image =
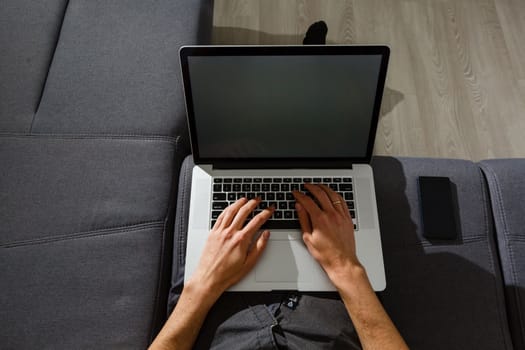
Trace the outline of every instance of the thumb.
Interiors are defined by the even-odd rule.
[[[253,268],[265,249],[270,235],[270,231],[266,230],[261,234],[248,254],[245,263],[245,272],[247,273]]]

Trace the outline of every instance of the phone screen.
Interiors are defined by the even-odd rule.
[[[458,235],[458,229],[455,212],[455,202],[453,196],[451,183],[448,177],[431,177],[421,176],[419,179],[419,189],[423,226],[423,236],[429,239],[456,239]]]

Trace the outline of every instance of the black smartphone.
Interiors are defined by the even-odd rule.
[[[452,185],[448,177],[435,177],[419,176],[419,191],[423,225],[423,236],[429,239],[441,239],[452,240],[458,238],[458,228],[455,210],[456,207],[452,189]]]

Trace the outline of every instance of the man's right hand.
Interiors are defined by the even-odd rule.
[[[353,225],[345,200],[337,193],[325,185],[316,185],[308,183],[304,185],[316,199],[319,205],[309,196],[297,191],[293,193],[296,200],[296,208],[303,235],[303,239],[310,253],[323,268],[334,285],[339,288],[339,284],[351,276],[353,271],[364,272],[356,254],[356,249]]]
[[[345,202],[341,196],[326,186],[321,185],[305,184],[306,187],[317,201],[319,205],[311,198],[300,192],[295,191],[296,208],[303,233],[303,239],[310,253],[321,265],[339,292],[360,339],[363,349],[375,349],[390,350],[409,349],[387,314],[374,292],[363,267],[357,258],[355,239],[352,220]]]

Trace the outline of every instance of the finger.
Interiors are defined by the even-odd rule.
[[[325,191],[324,191],[317,185],[306,183],[305,186],[319,202],[323,210],[328,211],[334,210],[334,207]]]
[[[325,185],[320,185],[320,188],[326,193],[333,205],[335,209],[346,217],[350,217],[350,216],[346,202],[340,194],[332,190],[332,189]]]
[[[219,228],[229,227],[240,208],[246,203],[247,199],[245,198],[241,198],[231,205],[223,210],[223,211],[219,216],[216,224],[219,223],[219,219],[221,221],[221,225],[216,227]]]
[[[311,234],[312,230],[310,219],[307,212],[299,202],[295,203],[295,208],[297,212],[300,225],[302,232]]]
[[[259,237],[255,243],[252,248],[248,253],[245,263],[244,268],[244,274],[248,273],[255,265],[264,251],[267,245],[268,240],[270,235],[270,231],[266,230]]]
[[[304,233],[303,233],[302,237],[305,244],[307,248],[311,255],[311,253],[313,248],[312,245],[312,241],[311,243],[312,236],[310,234]]]
[[[296,200],[306,211],[309,215],[310,218],[313,222],[313,218],[321,214],[322,212],[321,210],[313,200],[309,197],[302,193],[298,191],[294,191],[292,192]]]
[[[271,218],[275,210],[274,206],[269,208],[265,209],[260,213],[255,216],[250,221],[244,228],[242,231],[243,236],[246,236],[248,242],[251,242],[251,240],[255,234],[262,226],[267,220]]]
[[[251,212],[256,209],[260,202],[260,198],[255,198],[257,199],[252,199],[250,200],[241,207],[236,214],[234,219],[233,220],[232,225],[234,228],[241,229],[244,225],[247,219]]]
[[[219,229],[217,228],[221,227],[222,222],[224,217],[221,212],[221,214],[217,219],[215,223],[212,228],[213,229]]]

